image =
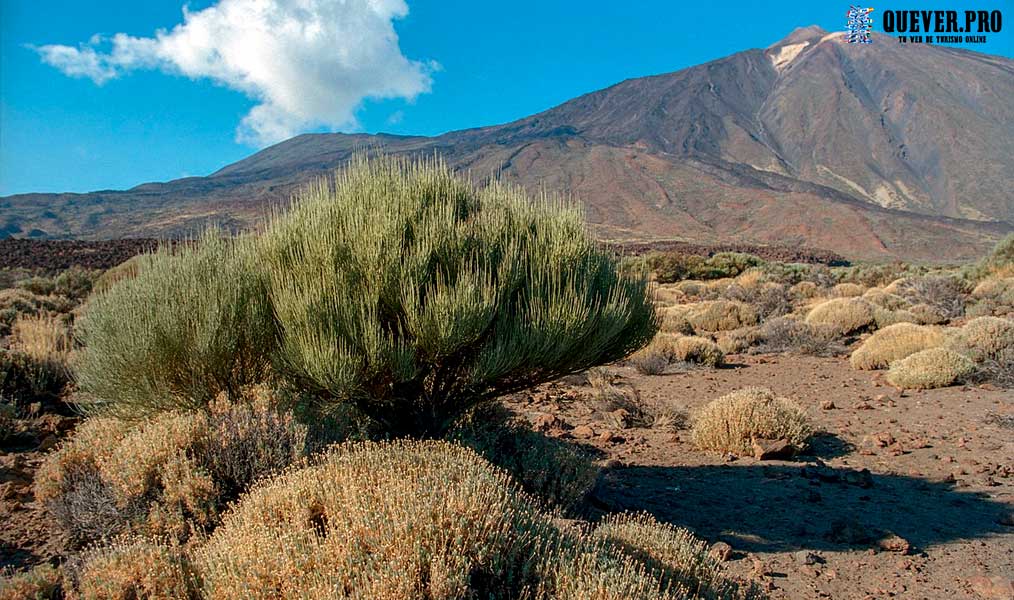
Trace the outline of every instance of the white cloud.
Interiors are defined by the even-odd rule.
[[[206,78],[244,93],[258,102],[243,119],[237,131],[237,140],[258,145],[270,144],[319,126],[334,129],[358,127],[355,112],[364,98],[404,98],[410,100],[431,89],[430,73],[439,66],[408,59],[402,54],[392,20],[406,16],[409,10],[404,0],[224,0],[196,13],[183,8],[183,22],[170,31],[159,30],[151,38],[117,34],[109,38],[95,37],[77,47],[50,44],[36,48],[43,61],[71,76],[89,78],[100,85],[133,69],[158,69],[195,79]]]

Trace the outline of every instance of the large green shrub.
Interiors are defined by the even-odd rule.
[[[534,202],[519,189],[495,183],[479,190],[454,176],[441,162],[358,158],[333,181],[323,181],[298,195],[290,212],[273,219],[261,240],[274,311],[281,333],[275,368],[293,384],[314,393],[322,409],[350,402],[395,435],[442,435],[456,418],[474,406],[502,394],[620,358],[647,343],[657,327],[645,280],[620,275],[617,260],[593,242],[577,209],[547,197]]]
[[[194,245],[181,245],[174,251],[164,248],[142,258],[138,276],[123,280],[92,298],[78,327],[84,346],[75,369],[78,383],[89,399],[81,404],[87,410],[102,410],[130,418],[156,411],[204,406],[220,392],[234,393],[242,387],[263,380],[276,335],[262,276],[255,265],[250,238],[227,240],[211,232]]]

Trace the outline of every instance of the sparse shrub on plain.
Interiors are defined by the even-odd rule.
[[[746,286],[737,283],[730,286],[724,291],[723,295],[726,299],[740,302],[750,306],[753,310],[758,320],[762,320],[786,314],[792,310],[792,302],[789,294],[785,288],[780,284],[772,282],[760,282]],[[746,275],[751,275],[757,271],[749,271]]]
[[[850,298],[862,296],[866,290],[863,286],[853,283],[846,282],[835,285],[832,289],[833,296],[840,298]]]
[[[985,316],[970,320],[956,332],[950,345],[956,350],[978,362],[988,359],[995,359],[1005,350],[1014,348],[1014,321],[1007,319],[989,316]]]
[[[69,311],[71,307],[66,299],[50,296],[40,296],[19,288],[11,288],[7,289],[0,289],[0,335],[6,335],[10,333],[14,323],[19,316],[34,316],[52,313],[59,313]]]
[[[754,325],[758,322],[757,312],[750,306],[742,302],[727,300],[714,300],[679,306],[687,320],[696,332],[709,332],[726,331]]]
[[[788,317],[779,317],[765,322],[758,331],[758,338],[754,345],[755,349],[760,352],[768,353],[791,352],[806,355],[823,356],[832,352],[831,338],[836,334],[825,326],[813,326],[804,321]]]
[[[941,346],[945,341],[945,336],[939,329],[907,323],[898,323],[879,330],[861,344],[851,355],[850,364],[857,369],[885,369],[893,362],[920,351]]]
[[[835,298],[816,305],[808,313],[805,320],[807,324],[820,327],[825,327],[842,337],[868,328],[875,323],[874,307],[868,302],[859,298]]]
[[[144,423],[132,423],[105,417],[88,418],[68,441],[48,457],[37,472],[34,493],[63,531],[80,545],[126,532],[168,536],[181,540],[214,526],[226,503],[236,498],[254,479],[290,465],[306,453],[306,428],[293,421],[292,415],[276,412],[268,395],[256,390],[248,392],[248,401],[233,403],[221,398],[210,405],[210,410],[187,413],[165,412]]]
[[[872,288],[863,293],[862,298],[878,307],[894,311],[908,308],[911,304],[908,300],[903,297],[896,294],[888,293],[880,288]]]
[[[626,552],[669,576],[674,591],[692,599],[699,594],[704,598],[735,598],[743,600],[763,597],[759,592],[751,587],[741,587],[723,577],[720,563],[708,554],[708,546],[685,529],[659,522],[650,514],[613,514],[602,517],[591,535],[617,545]]]
[[[668,309],[663,309],[659,311],[660,318],[659,331],[667,333],[674,333],[688,335],[695,333],[693,327],[687,318],[684,310],[679,307],[673,307]]]
[[[696,446],[702,449],[744,455],[751,455],[753,439],[776,440],[784,439],[798,450],[806,449],[813,429],[803,410],[791,400],[775,396],[772,391],[764,388],[743,388],[710,402],[693,416],[692,438]]]
[[[899,285],[899,294],[914,304],[926,304],[947,320],[961,316],[965,309],[966,288],[957,277],[928,275],[920,277],[909,278]]]
[[[199,584],[184,548],[169,542],[139,537],[119,539],[107,545],[91,548],[75,559],[71,567],[72,591],[68,595],[71,600],[120,600],[135,599],[158,600],[195,600],[199,599]]]
[[[144,257],[137,277],[123,280],[91,299],[79,324],[79,334],[84,344],[74,368],[78,384],[88,395],[81,407],[87,411],[133,418],[164,410],[203,408],[221,392],[235,394],[243,387],[265,380],[270,353],[274,347],[276,332],[262,277],[258,273],[249,238],[227,240],[208,232],[197,245],[180,245],[175,252],[165,248]]]
[[[723,353],[728,354],[733,354],[743,352],[761,340],[761,328],[757,326],[751,326],[723,332],[716,333],[716,343]]]
[[[449,437],[476,452],[495,465],[507,471],[524,490],[543,501],[549,506],[571,511],[579,506],[597,481],[599,470],[590,455],[565,441],[543,435],[518,422],[501,405],[481,409],[464,417],[456,424]]]
[[[335,447],[309,467],[279,475],[257,486],[234,507],[222,524],[195,553],[195,564],[201,577],[203,597],[219,600],[270,598],[281,600],[339,594],[349,598],[384,600],[409,597],[460,598],[464,597],[503,598],[528,597],[534,600],[594,598],[667,599],[687,596],[665,590],[667,583],[686,584],[673,569],[655,569],[606,540],[559,528],[507,476],[470,450],[443,442],[355,443]],[[702,598],[720,597],[712,587],[694,591]],[[674,548],[668,556],[698,556],[694,551]],[[687,571],[707,574],[707,569],[681,564]]]
[[[680,363],[691,363],[714,367],[721,366],[724,361],[724,354],[714,342],[705,338],[697,336],[687,336],[664,333],[659,333],[647,346],[630,357],[632,364],[642,372],[646,374],[662,374],[669,366]],[[652,365],[659,360],[663,366],[662,371],[655,372],[655,368],[647,368],[646,365]]]
[[[37,275],[18,282],[17,287],[30,293],[40,296],[48,296],[54,293],[56,285],[52,278],[40,276]]]
[[[13,324],[9,349],[25,354],[30,357],[43,367],[51,371],[53,377],[65,380],[69,377],[69,363],[73,345],[71,334],[63,319],[48,314],[36,316],[20,316]]]
[[[72,266],[59,274],[54,281],[54,293],[74,301],[79,301],[84,299],[90,293],[97,278],[96,272],[90,271],[77,266]]]
[[[937,347],[918,352],[892,363],[887,374],[887,381],[896,387],[903,388],[929,389],[949,386],[961,382],[974,373],[976,369],[975,364],[965,356],[947,348]]]
[[[999,351],[996,355],[983,358],[977,365],[977,371],[975,375],[975,379],[980,382],[987,382],[1007,388],[1014,388],[1014,347],[1009,347]]]
[[[57,568],[47,563],[36,566],[28,571],[20,573],[10,573],[0,571],[0,600],[56,600],[62,597],[62,572]]]
[[[38,359],[27,353],[15,350],[0,350],[0,396],[17,405],[24,406],[35,401],[57,397],[68,382],[66,370],[62,366]]]
[[[900,323],[919,323],[919,318],[913,313],[907,310],[892,310],[874,306],[874,320],[875,328],[879,330],[885,327]]]
[[[648,342],[658,328],[646,281],[621,274],[617,260],[591,239],[579,210],[548,198],[535,203],[520,188],[494,183],[479,190],[459,179],[442,162],[358,158],[332,182],[323,181],[299,193],[290,212],[273,219],[261,239],[261,262],[267,267],[272,305],[282,333],[274,367],[287,381],[316,395],[322,408],[350,402],[395,436],[439,437],[462,413],[507,393],[624,357]]]
[[[925,303],[918,303],[909,307],[907,311],[915,317],[915,322],[924,325],[936,325],[945,323],[949,320],[939,310]]]
[[[811,281],[801,281],[791,286],[789,290],[789,295],[797,299],[808,299],[816,297],[820,292],[819,286]]]

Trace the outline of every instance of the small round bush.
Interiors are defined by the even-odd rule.
[[[761,328],[757,326],[752,326],[718,333],[716,337],[716,342],[720,350],[727,354],[739,353],[743,351],[757,343],[761,340]]]
[[[803,410],[791,400],[775,396],[771,390],[763,388],[744,388],[718,398],[701,409],[694,417],[692,438],[697,448],[743,455],[752,455],[752,439],[776,440],[785,439],[798,450],[806,449],[812,430],[810,423]]]
[[[903,359],[891,363],[887,376],[887,381],[896,387],[905,388],[928,389],[946,387],[960,382],[975,372],[975,365],[970,359],[948,348],[938,347],[914,353]]]
[[[41,564],[28,571],[7,576],[0,576],[0,600],[51,600],[63,597],[61,594],[63,577],[60,569],[56,568],[49,564]]]
[[[799,299],[807,299],[816,297],[819,292],[818,286],[813,281],[801,281],[789,287],[789,294],[793,297]]]
[[[851,355],[850,364],[857,369],[885,369],[893,362],[920,351],[944,345],[945,337],[939,329],[907,323],[898,323],[879,330],[861,344]]]
[[[117,540],[108,545],[91,548],[75,559],[72,567],[73,591],[69,598],[84,600],[115,600],[141,598],[148,600],[197,600],[199,596],[198,583],[183,548],[151,539],[136,538]]]
[[[645,374],[660,374],[671,365],[683,362],[703,365],[713,367],[721,366],[724,361],[724,354],[718,346],[710,340],[696,336],[687,336],[665,333],[659,333],[647,346],[630,357],[630,361]],[[638,365],[654,365],[659,364],[661,368],[651,368],[641,369]]]
[[[446,442],[405,440],[385,443],[349,443],[334,447],[310,466],[280,475],[258,485],[235,506],[221,525],[195,553],[195,564],[203,582],[202,596],[219,600],[271,598],[280,600],[340,596],[355,598],[530,598],[534,600],[596,598],[666,599],[687,597],[665,589],[704,582],[694,593],[707,598],[734,597],[709,588],[709,568],[700,556],[697,540],[673,537],[664,557],[690,557],[688,563],[654,568],[608,540],[563,530],[503,473],[470,450]]]
[[[845,336],[867,328],[875,323],[875,314],[873,306],[868,302],[859,298],[835,298],[819,304],[812,308],[806,316],[806,323],[815,326],[826,327],[838,335]]]
[[[685,316],[696,332],[715,332],[732,330],[747,326],[754,325],[759,321],[756,312],[751,306],[743,302],[726,300],[715,300],[686,305],[682,307]]]
[[[953,345],[955,349],[967,355],[975,361],[981,361],[987,359],[996,359],[1006,350],[1014,347],[1014,321],[1007,319],[989,316],[982,316],[969,321],[956,333]]]
[[[284,468],[306,453],[306,428],[296,423],[290,415],[274,411],[269,394],[252,390],[246,402],[231,403],[222,398],[212,403],[208,412],[165,412],[146,422],[129,422],[107,417],[91,417],[79,426],[72,438],[47,457],[36,474],[34,494],[69,539],[80,545],[126,532],[163,535],[181,540],[215,525],[225,504],[239,496],[253,480],[265,474]]]
[[[832,288],[833,295],[840,298],[855,297],[862,296],[867,289],[858,284],[846,282],[844,283],[839,283]]]

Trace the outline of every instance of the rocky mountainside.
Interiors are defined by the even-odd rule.
[[[673,73],[628,80],[512,123],[425,137],[378,135],[306,134],[272,146],[211,175],[88,194],[27,194],[0,198],[0,234],[21,237],[147,237],[187,234],[211,221],[236,229],[253,225],[271,203],[284,202],[298,185],[333,170],[357,150],[441,154],[452,166],[482,180],[495,174],[528,187],[574,195],[585,204],[589,221],[602,238],[809,245],[858,258],[961,258],[978,254],[1014,226],[1014,60],[933,45],[903,44],[879,34],[872,45],[846,45],[839,35],[808,26],[766,49],[754,49]]]

